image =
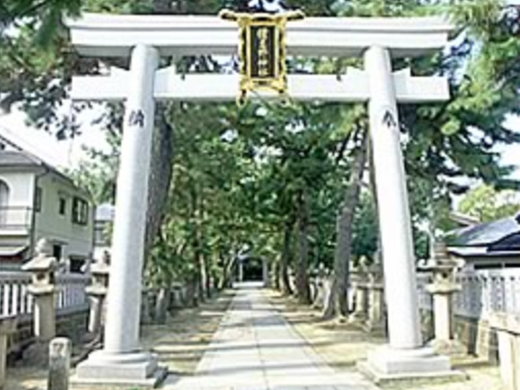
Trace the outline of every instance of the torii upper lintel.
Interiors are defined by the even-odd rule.
[[[237,28],[215,16],[139,15],[125,15],[91,14],[86,13],[81,19],[66,21],[70,29],[72,42],[80,54],[99,57],[128,57],[132,48],[137,43],[156,47],[162,56],[177,56],[206,54],[229,55],[237,52]],[[449,33],[453,30],[453,26],[441,17],[399,18],[342,18],[323,17],[306,19],[287,26],[287,49],[289,55],[342,57],[361,56],[366,49],[375,45],[389,49],[393,58],[422,56],[439,50],[446,46]]]

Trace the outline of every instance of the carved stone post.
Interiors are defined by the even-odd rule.
[[[50,244],[47,239],[43,239],[38,242],[36,249],[36,256],[27,263],[22,266],[22,271],[27,271],[32,273],[32,283],[28,286],[28,290],[34,297],[34,331],[37,340],[46,342],[53,338],[56,331],[55,288],[55,271],[58,263],[56,258],[51,256],[52,252]]]
[[[56,338],[51,341],[49,348],[49,362],[48,385],[48,389],[53,390],[69,390],[69,380],[71,353],[71,343],[69,339],[65,338]]]
[[[6,361],[7,355],[8,337],[12,334],[16,332],[17,323],[17,319],[13,317],[9,318],[4,318],[0,320],[0,389],[4,388],[6,380]]]
[[[464,348],[460,342],[454,340],[454,324],[452,304],[453,295],[461,290],[461,286],[455,282],[455,272],[460,263],[449,256],[445,243],[435,243],[433,264],[423,267],[433,273],[433,282],[426,286],[426,290],[433,295],[434,321],[434,328],[435,338],[431,344],[438,352],[445,354],[458,354],[464,352]]]
[[[91,285],[86,288],[86,292],[90,298],[91,305],[90,308],[88,328],[89,333],[98,334],[101,332],[104,315],[104,309],[106,297],[108,289],[110,266],[110,256],[108,252],[105,252],[100,260],[91,265],[91,274],[92,276]]]
[[[368,269],[368,281],[367,285],[368,295],[368,317],[365,326],[365,330],[373,333],[384,334],[386,326],[385,321],[385,307],[384,292],[383,269],[380,264],[373,264]]]

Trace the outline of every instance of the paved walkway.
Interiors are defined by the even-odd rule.
[[[268,301],[262,290],[255,284],[241,285],[212,342],[207,348],[194,376],[178,379],[170,378],[165,385],[165,389],[172,390],[308,390],[371,390],[378,389],[356,373],[336,374],[293,329]]]

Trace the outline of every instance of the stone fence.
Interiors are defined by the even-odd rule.
[[[520,269],[504,269],[500,270],[466,270],[458,272],[455,277],[456,282],[461,285],[461,291],[454,295],[453,308],[454,314],[465,317],[482,320],[489,320],[490,316],[497,312],[515,314],[520,314]],[[419,273],[417,278],[418,282],[419,300],[421,309],[432,310],[432,302],[431,295],[426,290],[426,286],[431,279],[431,273]]]
[[[27,272],[0,272],[0,317],[22,317],[25,315],[31,315],[33,310],[33,296],[28,291],[28,287],[31,282],[31,275]],[[56,294],[56,307],[58,310],[69,310],[77,308],[84,308],[88,303],[85,287],[89,282],[89,276],[78,274],[58,274],[56,277],[56,283],[58,287]]]
[[[460,292],[454,294],[453,299],[454,331],[455,337],[468,347],[469,352],[495,360],[498,360],[498,339],[497,334],[492,325],[492,320],[497,314],[520,315],[520,269],[502,269],[500,270],[464,270],[455,274],[455,281],[460,287]],[[433,313],[432,302],[432,296],[427,290],[427,285],[431,282],[432,274],[420,272],[417,279],[418,294],[423,323],[423,329],[428,336],[432,336],[432,317]]]
[[[497,314],[520,315],[520,269],[505,269],[501,270],[462,270],[454,274],[454,283],[459,286],[460,291],[453,293],[452,305],[453,321],[453,337],[462,343],[469,353],[473,353],[490,359],[494,361],[498,360],[498,341],[497,334],[490,322]],[[364,270],[358,269],[351,273],[351,281],[349,297],[350,309],[352,313],[350,320],[360,323],[365,330],[370,330],[375,318],[379,323],[379,330],[381,330],[381,321],[384,321],[385,311],[384,304],[379,301],[384,298],[381,293],[382,287],[382,279],[380,284],[374,282],[374,275],[369,268]],[[423,332],[426,340],[434,339],[434,301],[433,294],[427,289],[434,281],[434,276],[432,272],[419,272],[417,274],[418,301],[421,312]],[[319,276],[311,279],[311,289],[315,308],[323,308],[324,303],[330,292],[331,280],[329,272],[324,272]]]
[[[34,296],[28,292],[31,281],[31,274],[27,272],[0,272],[0,320],[6,318],[17,318],[17,329],[10,339],[9,346],[9,352],[17,351],[32,342],[34,338],[33,325]],[[77,274],[57,274],[56,279],[57,290],[55,296],[55,304],[57,317],[56,321],[59,333],[66,334],[74,339],[81,337],[81,331],[85,331],[89,304],[85,289],[89,282],[89,276]]]

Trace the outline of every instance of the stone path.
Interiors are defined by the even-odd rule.
[[[241,285],[212,342],[206,350],[194,376],[181,378],[168,378],[163,388],[169,390],[377,390],[358,373],[338,374],[324,362],[293,329],[268,301],[262,290],[254,283]]]

